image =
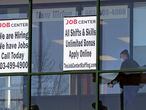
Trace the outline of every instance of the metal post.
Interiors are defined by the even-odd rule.
[[[39,61],[38,66],[39,64],[38,68],[38,72],[42,72],[43,61],[42,60],[42,54],[43,50],[42,52],[43,46],[43,42],[42,44],[43,38],[43,31],[42,33],[43,29],[42,30],[43,26],[41,25],[43,25],[41,21],[40,20],[39,27],[39,59],[38,57]],[[37,92],[39,97],[41,94],[41,90],[42,86],[41,82],[42,78],[40,74],[38,77],[38,89]]]
[[[29,58],[28,59],[29,63],[27,64],[29,64],[28,69],[28,73],[27,88],[27,92],[28,96],[27,94],[28,98],[28,110],[30,110],[31,102],[31,78],[32,66],[31,68],[32,62],[32,6],[33,0],[29,0],[29,11],[28,15],[29,21],[29,53],[28,54]]]
[[[96,17],[97,15],[96,22],[97,20],[96,27],[96,31],[97,29],[96,36],[96,57],[97,55],[96,60],[96,74],[95,72],[96,76],[96,93],[97,91],[96,96],[97,94],[96,99],[96,110],[98,110],[99,95],[99,77],[100,63],[100,56],[99,58],[100,54],[100,0],[97,0],[96,7]]]

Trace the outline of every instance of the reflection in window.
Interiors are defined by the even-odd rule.
[[[133,46],[133,55],[134,59],[136,59],[140,65],[144,67],[145,69],[146,62],[146,58],[145,53],[146,55],[145,51],[146,53],[146,30],[145,32],[146,26],[146,12],[145,14],[146,8],[146,3],[135,3],[134,8],[134,29],[133,27],[134,31]]]
[[[63,71],[62,67],[63,61],[63,22],[63,17],[66,16],[75,16],[76,14],[76,8],[49,8],[47,9],[34,9],[33,12],[33,50],[32,54],[33,68],[33,72],[59,72]]]
[[[93,82],[93,78],[91,73],[91,75],[89,74],[76,74],[72,75],[61,75],[55,76],[57,75],[41,76],[33,76],[32,79],[32,86],[31,91],[32,91],[31,95],[32,100],[32,104],[38,104],[41,110],[46,110],[49,108],[51,108],[53,110],[60,109],[58,110],[79,110],[77,109],[84,110],[92,110],[92,103],[95,102],[96,98],[96,93],[95,95],[96,89],[95,82]],[[59,104],[59,108],[58,107]],[[46,103],[47,102],[49,103]]]
[[[84,7],[82,13],[82,15],[96,15],[96,7]]]
[[[1,85],[0,91],[0,109],[5,110],[5,109],[20,110],[20,108],[23,108],[23,103],[24,105],[23,100],[24,102],[23,97],[23,77],[13,77],[7,76],[9,77],[1,77],[0,80],[2,87]],[[11,83],[15,80],[12,79],[22,79],[17,82],[16,80],[15,84]]]
[[[144,102],[145,102],[146,98],[146,84],[145,86],[146,81],[146,77],[145,72],[140,74],[139,76],[139,72],[137,73],[126,74],[131,72],[125,72],[126,76],[124,73],[121,73],[120,78],[118,83],[116,83],[112,86],[109,85],[109,83],[115,79],[119,74],[117,73],[104,73],[99,76],[101,76],[100,89],[100,98],[99,98],[102,102],[102,103],[108,107],[108,109],[117,110],[121,110],[121,108],[126,108],[123,110],[136,110],[141,109],[141,110],[145,108],[146,106]]]
[[[43,76],[45,77],[41,76],[33,77],[32,80],[32,96],[42,96],[57,95],[69,95],[69,76],[67,75],[63,76],[61,75],[57,75],[59,76],[53,75],[55,76]]]
[[[120,59],[120,52],[125,49],[129,50],[130,40],[130,29],[129,25],[130,21],[129,13],[129,9],[127,5],[116,5],[114,6],[102,6],[100,7],[101,11],[101,25],[100,23],[101,29],[101,33],[100,37],[101,41],[101,54],[100,58],[101,62],[101,69],[104,70],[115,70],[120,69],[121,62]]]
[[[23,8],[2,8],[1,6],[0,11],[0,19],[14,19],[23,18],[27,18],[27,14],[26,10],[27,10],[25,5],[24,4]]]
[[[24,101],[24,97],[26,97],[24,93],[25,92],[27,91],[26,88],[24,90],[23,85],[23,77],[17,76],[8,76],[2,77],[1,75],[0,80],[0,110],[22,110],[23,108]],[[20,0],[16,2],[15,0],[9,1],[10,2],[1,0],[0,3],[1,7],[0,8],[0,19],[25,19],[27,18],[28,6],[27,8],[28,1],[26,0]],[[23,3],[25,4],[22,4]]]
[[[36,76],[32,78],[32,96],[47,96],[64,95],[94,95],[95,91],[95,82],[94,84],[92,75],[55,75],[51,76]]]

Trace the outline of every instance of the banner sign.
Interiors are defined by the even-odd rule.
[[[34,9],[33,12],[33,22],[38,22],[53,21],[63,21],[64,16],[75,16],[76,14],[76,8],[52,8],[50,9]]]
[[[28,72],[28,40],[29,36],[28,29],[28,20],[1,20],[0,23],[0,73],[4,73],[21,72]]]
[[[128,6],[126,5],[120,5],[118,6],[102,6],[100,9],[100,18],[103,19],[122,19],[120,18],[124,19],[122,18],[127,18],[128,14]]]
[[[87,16],[85,17],[65,17],[64,20],[64,50],[63,69],[64,71],[73,70],[91,70],[96,69],[96,17],[94,16]]]
[[[119,19],[128,18],[128,5],[116,5],[114,6],[101,6],[100,9],[100,18],[105,20],[105,19],[109,20],[107,19]],[[84,7],[83,11],[83,15],[96,15],[96,7]]]

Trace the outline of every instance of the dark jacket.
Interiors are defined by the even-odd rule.
[[[119,82],[121,88],[123,88],[124,85],[139,85],[141,77],[141,74],[140,73],[132,72],[119,72],[118,76],[113,80],[112,80],[111,84],[112,83],[115,81]],[[121,70],[128,69],[134,69],[139,67],[139,64],[135,61],[132,59],[127,59],[126,61],[122,62],[121,66]]]
[[[139,66],[139,65],[135,60],[131,59],[126,59],[128,60],[123,61],[121,65],[121,69],[120,67],[121,71],[123,69],[129,69],[138,68]]]

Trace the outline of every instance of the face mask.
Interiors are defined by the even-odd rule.
[[[120,59],[122,63],[123,61],[125,60],[121,58],[122,59]]]

